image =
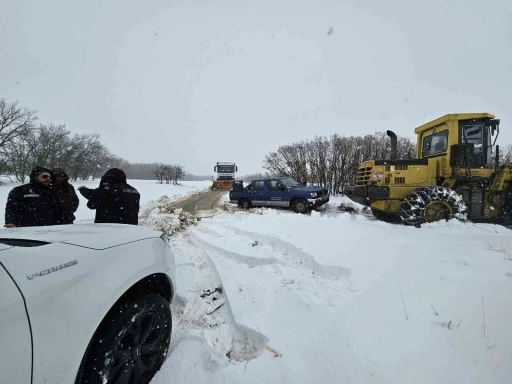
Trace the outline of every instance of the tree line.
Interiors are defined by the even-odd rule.
[[[165,180],[166,184],[173,183],[171,184],[178,185],[178,179],[181,179],[183,177],[184,173],[183,167],[180,165],[167,165],[161,164],[155,169],[154,174],[161,185]]]
[[[312,139],[281,146],[275,151],[269,153],[264,157],[263,166],[270,174],[292,177],[302,182],[324,186],[335,195],[341,188],[354,182],[358,166],[363,160],[390,158],[391,147],[389,138],[383,131],[378,133],[362,136],[342,136],[338,134],[334,134],[329,137],[321,136],[316,136]],[[416,145],[409,138],[398,138],[397,149],[399,159],[415,158]]]
[[[110,168],[114,167],[123,169],[129,179],[156,180],[161,183],[164,181],[176,183],[185,176],[184,166],[178,164],[172,165],[157,163],[131,163],[110,152],[108,148],[100,142],[100,134],[96,133],[88,134],[74,134],[63,124],[46,124],[40,123],[36,111],[20,106],[18,102],[9,102],[2,98],[0,102],[0,174],[6,175],[24,184],[33,166],[42,165],[52,168],[60,167],[65,168],[71,180],[80,180],[95,179],[101,176]]]

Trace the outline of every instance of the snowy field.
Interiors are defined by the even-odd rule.
[[[258,213],[221,213],[171,238],[177,261],[179,295],[173,308],[174,316],[172,350],[166,363],[154,379],[153,384],[186,383],[509,383],[512,372],[512,233],[502,226],[465,224],[456,221],[427,225],[420,228],[395,226],[348,213],[329,215],[299,215],[284,211],[263,210]],[[345,199],[335,198],[337,204]]]
[[[385,224],[360,214],[338,213],[335,208],[346,198],[332,198],[324,213],[301,215],[284,210],[255,209],[250,212],[220,210],[170,238],[176,257],[178,290],[173,309],[173,332],[170,352],[166,362],[151,384],[190,383],[199,384],[280,383],[509,383],[512,372],[512,231],[500,226],[451,222],[425,225],[421,229]],[[211,182],[181,182],[181,186],[161,185],[151,181],[130,181],[142,194],[142,205],[165,194],[174,200],[208,188]],[[92,221],[95,213],[87,208],[82,197],[77,220]],[[0,188],[2,215],[7,194],[13,185],[9,182]],[[97,181],[83,184],[96,187]]]
[[[180,181],[179,185],[165,184],[160,184],[153,180],[128,180],[128,183],[137,189],[141,195],[141,210],[150,201],[166,195],[172,200],[178,200],[194,193],[205,190],[211,186],[211,181]],[[80,201],[80,205],[75,215],[77,219],[74,223],[87,222],[94,222],[95,211],[87,208],[87,200],[77,191]],[[18,182],[13,183],[7,178],[2,177],[3,185],[0,185],[0,214],[3,221],[5,214],[5,206],[8,194],[12,188],[22,184]],[[96,188],[99,184],[99,179],[95,180],[82,181],[78,180],[71,183],[76,189],[80,186],[84,185],[90,188]]]

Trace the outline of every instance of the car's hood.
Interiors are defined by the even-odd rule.
[[[145,226],[140,226],[116,224],[105,224],[87,223],[85,224],[77,224],[53,226],[41,227],[30,227],[6,229],[0,231],[0,239],[19,240],[25,240],[37,242],[56,243],[63,243],[96,249],[104,249],[131,242],[149,238],[161,237],[162,233]],[[5,243],[0,245],[0,250],[7,249],[11,244],[6,240]]]
[[[1,251],[8,249],[13,247],[10,245],[8,245],[0,243],[0,251]]]

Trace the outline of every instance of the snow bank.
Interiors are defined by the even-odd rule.
[[[145,225],[162,232],[169,236],[184,229],[188,226],[198,221],[195,216],[187,212],[182,211],[182,209],[173,207],[173,203],[177,201],[167,196],[163,196],[153,201],[151,201],[146,205],[145,205],[139,215],[139,225]]]

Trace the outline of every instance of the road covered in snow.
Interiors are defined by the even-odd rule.
[[[281,210],[254,209],[249,212],[227,212],[220,210],[170,238],[177,259],[178,297],[173,307],[174,317],[172,347],[167,362],[153,380],[152,384],[184,383],[506,383],[512,375],[512,239],[510,230],[500,226],[455,222],[424,225],[420,228],[397,226],[376,221],[362,215],[346,213],[301,215]],[[332,210],[342,199],[334,198],[327,210]]]

